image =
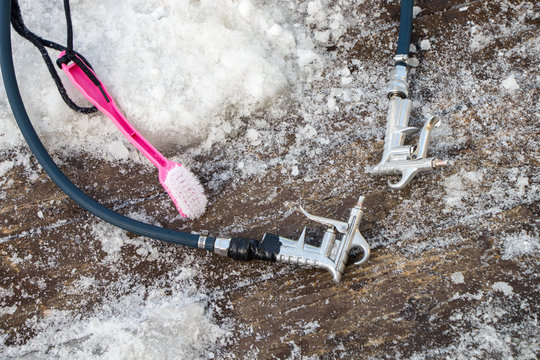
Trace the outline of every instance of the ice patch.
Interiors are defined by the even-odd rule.
[[[525,195],[526,190],[530,185],[529,178],[526,176],[522,176],[524,175],[520,176],[519,176],[516,182],[516,184],[518,187],[518,191],[520,195]]]
[[[11,306],[3,307],[0,307],[0,316],[11,315],[13,315],[17,309],[17,306],[15,305]]]
[[[425,39],[420,42],[420,49],[424,51],[432,50],[431,49],[431,44],[429,40],[427,39]]]
[[[448,177],[444,180],[445,186],[445,190],[447,194],[445,201],[448,207],[458,207],[462,206],[462,200],[467,194],[466,188],[463,183],[459,174],[455,174]]]
[[[468,195],[472,195],[471,189],[477,184],[481,183],[483,179],[483,174],[479,171],[462,171],[448,177],[444,180],[444,187],[447,194],[444,199],[448,207],[453,208],[465,207],[464,201]]]
[[[505,296],[509,296],[514,295],[512,286],[505,282],[495,282],[492,286],[493,289],[499,291],[503,292]]]
[[[511,75],[502,81],[502,85],[505,89],[513,91],[519,89],[519,86],[516,80],[514,75]]]
[[[0,163],[0,178],[5,176],[14,166],[15,165],[13,161],[11,161],[7,160]]]
[[[503,250],[502,259],[505,260],[513,259],[514,258],[525,255],[532,255],[537,254],[540,249],[540,238],[538,235],[534,235],[528,234],[524,229],[520,233],[509,235],[504,236],[502,239],[502,244]]]
[[[460,284],[464,283],[464,277],[462,273],[460,272],[456,272],[451,275],[451,279],[454,284]]]
[[[101,222],[93,224],[91,231],[94,237],[100,240],[102,249],[106,254],[105,261],[112,262],[116,262],[120,256],[120,252],[126,241],[127,237],[124,230],[113,226],[107,223]]]
[[[259,135],[258,131],[252,128],[251,128],[247,130],[246,135],[246,136],[251,143],[252,145],[256,145],[260,144],[260,140],[258,140],[259,136]]]
[[[308,335],[316,332],[321,326],[318,321],[312,321],[305,324],[304,325],[303,335]]]
[[[315,137],[318,133],[316,129],[312,126],[308,124],[303,127],[298,129],[296,134],[296,138],[298,141],[302,141],[307,139],[311,139]]]
[[[492,37],[488,35],[484,34],[484,30],[479,26],[477,25],[473,25],[470,30],[471,37],[470,41],[469,46],[472,51],[479,51],[483,49],[492,41]]]

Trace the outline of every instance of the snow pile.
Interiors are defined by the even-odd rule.
[[[208,300],[192,294],[184,290],[175,290],[172,295],[165,295],[164,290],[157,287],[146,288],[142,286],[131,285],[132,294],[115,299],[106,300],[94,314],[81,317],[74,312],[55,310],[49,311],[44,318],[35,323],[33,329],[38,334],[23,345],[16,347],[9,347],[0,344],[0,352],[9,358],[56,359],[149,359],[164,358],[168,359],[179,358],[211,358],[219,348],[224,345],[224,337],[228,334],[227,330],[215,324],[207,310]],[[93,280],[88,278],[86,283],[82,282],[77,286],[83,290],[93,285]],[[183,275],[178,275],[177,286],[188,287]],[[193,272],[190,277],[199,275]]]
[[[220,296],[193,281],[202,277],[199,265],[189,255],[180,261],[169,253],[161,253],[154,243],[142,238],[130,238],[125,231],[103,222],[96,222],[89,226],[90,235],[99,240],[104,256],[96,256],[101,260],[95,266],[105,266],[113,277],[110,281],[82,273],[74,281],[66,282],[61,296],[80,296],[78,307],[72,310],[60,310],[48,307],[42,317],[28,318],[25,325],[37,334],[18,346],[5,345],[6,335],[0,333],[0,353],[6,358],[57,359],[105,359],[210,358],[218,356],[230,335],[227,323],[223,321],[218,325],[214,319],[214,312],[220,310],[212,302]],[[174,267],[163,274],[154,276],[148,284],[124,268],[122,253],[128,247],[134,247],[138,258],[143,262],[150,261],[159,267],[174,263]],[[81,311],[96,295],[101,300],[91,311]],[[5,289],[0,286],[0,300],[15,293],[13,287]],[[12,263],[19,264],[34,260],[30,258],[21,259],[13,253],[10,258]],[[17,304],[11,307],[1,307],[0,314],[14,314],[17,310]],[[42,281],[35,284],[45,291],[47,284]],[[18,334],[17,338],[24,338],[26,334]],[[53,258],[56,250],[51,249]]]
[[[290,93],[297,77],[298,62],[308,71],[309,65],[316,57],[312,50],[313,44],[304,37],[296,41],[295,29],[285,21],[278,7],[270,11],[249,0],[203,1],[163,1],[155,0],[142,2],[134,0],[130,2],[117,2],[98,4],[91,2],[75,2],[72,7],[76,49],[87,57],[127,117],[150,141],[160,145],[183,146],[204,141],[208,147],[242,127],[241,117],[250,116],[259,109],[272,104],[276,97]],[[88,151],[115,155],[113,151],[106,150],[111,139],[121,138],[108,119],[101,115],[85,116],[75,114],[63,104],[37,52],[29,43],[14,35],[14,55],[24,99],[39,133],[43,134],[46,144],[53,148],[65,147],[79,150],[83,144]],[[65,34],[63,8],[60,4],[22,1],[21,7],[27,26],[41,36],[65,43]],[[86,102],[69,83],[70,93],[82,103]],[[15,127],[3,124],[2,133],[16,133]],[[6,103],[1,103],[0,108],[7,115]],[[13,147],[13,143],[3,145]]]

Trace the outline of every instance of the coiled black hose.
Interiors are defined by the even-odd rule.
[[[116,226],[136,234],[176,244],[197,248],[199,247],[199,235],[159,227],[131,219],[115,212],[103,206],[87,195],[67,178],[58,167],[45,148],[36,133],[29,118],[20,94],[13,65],[10,28],[11,0],[2,0],[0,4],[0,63],[5,90],[14,116],[26,142],[34,155],[47,174],[65,193],[82,207],[98,217]],[[267,241],[260,242],[250,239],[236,238],[232,239],[228,255],[233,258],[242,260],[257,259],[274,261],[280,245],[277,237]],[[411,40],[413,12],[413,0],[401,0],[401,7],[399,37],[396,54],[408,55]],[[214,250],[214,237],[205,237],[203,247],[210,252]]]
[[[58,167],[45,148],[36,133],[29,118],[20,94],[13,65],[10,24],[11,0],[1,0],[0,5],[0,63],[5,90],[14,116],[26,142],[34,155],[49,177],[72,199],[85,209],[109,223],[136,234],[176,244],[198,248],[199,235],[159,227],[134,220],[117,213],[103,206],[87,195],[67,178]],[[207,237],[204,248],[212,252],[215,238]]]

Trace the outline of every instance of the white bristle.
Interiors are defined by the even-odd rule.
[[[184,166],[176,166],[168,171],[165,181],[165,185],[171,197],[179,209],[188,217],[193,219],[202,215],[206,209],[207,199],[204,193],[204,189],[197,178],[189,169]]]

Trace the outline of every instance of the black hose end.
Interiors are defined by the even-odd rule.
[[[413,8],[414,0],[401,0],[400,17],[399,33],[398,38],[398,42],[396,51],[396,55],[408,55],[409,53],[411,41],[413,24]]]
[[[279,236],[266,233],[262,241],[246,238],[232,238],[228,252],[228,256],[237,260],[247,261],[255,259],[269,261],[276,261],[276,257],[280,250]]]

